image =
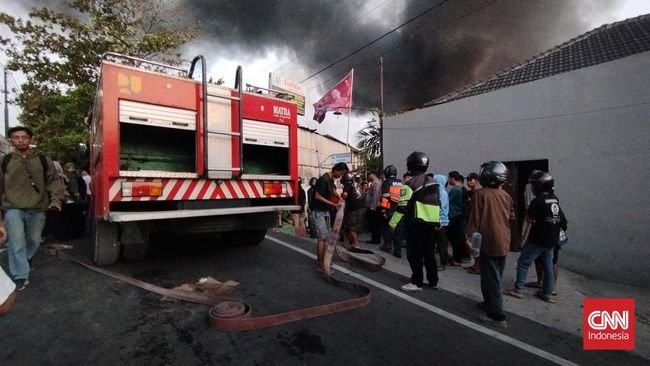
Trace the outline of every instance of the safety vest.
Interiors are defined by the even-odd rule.
[[[388,211],[396,207],[400,197],[402,184],[401,180],[393,178],[389,178],[388,185],[389,183],[388,192],[382,192],[382,196],[380,202],[380,207],[385,210]]]
[[[396,211],[389,222],[389,227],[394,230],[401,220],[406,217],[407,223],[416,223],[436,226],[440,226],[440,208],[439,185],[432,178],[424,176],[425,177],[416,176],[407,183],[402,185]]]

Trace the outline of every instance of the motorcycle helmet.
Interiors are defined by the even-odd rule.
[[[536,196],[543,192],[550,193],[554,192],[554,179],[549,173],[540,171],[534,171],[529,178],[529,182],[531,186],[533,192]]]
[[[497,188],[504,184],[508,177],[508,170],[504,164],[498,161],[490,161],[482,164],[479,174],[479,182],[482,186],[487,187]]]
[[[397,175],[397,170],[395,166],[393,165],[388,165],[384,170],[384,176],[386,179],[392,177],[396,177]]]
[[[422,152],[414,151],[407,158],[407,167],[408,171],[413,173],[418,172],[424,172],[428,169],[429,163],[429,159],[426,154]]]

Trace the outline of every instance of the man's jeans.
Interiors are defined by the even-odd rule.
[[[42,240],[41,234],[45,224],[46,213],[42,211],[15,209],[9,209],[5,211],[5,225],[7,230],[8,240],[7,244],[8,248],[9,268],[14,280],[23,279],[28,279],[30,270],[29,261],[38,249]]]
[[[480,277],[481,275],[481,289],[486,308],[487,315],[491,318],[498,321],[505,320],[506,318],[503,308],[502,289],[501,283],[506,260],[506,256],[498,257],[492,257],[481,253],[479,258],[481,269]]]
[[[544,275],[543,280],[543,291],[545,296],[551,296],[554,288],[554,280],[553,265],[552,261],[554,248],[550,248],[539,246],[530,242],[526,242],[521,251],[517,264],[517,277],[515,283],[515,288],[521,291],[524,287],[528,271],[532,263],[539,257],[543,266]]]

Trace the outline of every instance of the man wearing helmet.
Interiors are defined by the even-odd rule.
[[[501,283],[507,255],[510,248],[510,221],[513,217],[513,199],[501,188],[508,178],[508,171],[503,163],[496,161],[491,161],[482,164],[479,176],[479,182],[483,188],[473,193],[470,209],[470,213],[466,233],[470,236],[475,232],[480,233],[482,238],[479,258],[481,270],[481,289],[484,301],[478,306],[487,313],[478,319],[502,328],[507,328],[506,318],[503,308],[503,304]]]
[[[535,197],[530,203],[527,215],[527,220],[531,225],[527,240],[521,251],[517,264],[517,275],[514,288],[506,291],[507,294],[516,298],[523,298],[523,290],[530,265],[539,257],[543,268],[543,279],[542,290],[536,291],[535,296],[547,302],[553,303],[552,295],[554,288],[553,253],[559,242],[560,230],[567,230],[567,221],[562,210],[559,205],[559,200],[554,194],[554,179],[549,173],[539,171],[532,174],[529,179],[533,193]]]
[[[397,174],[397,168],[393,165],[389,165],[384,170],[384,179],[381,187],[380,212],[381,233],[383,238],[384,244],[379,248],[383,251],[387,252],[391,252],[400,259],[402,250],[401,245],[401,233],[398,229],[393,233],[390,229],[388,224],[391,217],[395,211],[400,194],[402,183],[400,179],[396,178]]]
[[[424,274],[423,269],[424,264],[429,287],[439,291],[436,260],[434,252],[434,230],[440,226],[440,207],[439,186],[434,179],[425,175],[429,165],[429,159],[425,153],[415,151],[407,157],[407,169],[414,175],[411,179],[402,185],[398,205],[396,211],[391,218],[389,225],[394,230],[403,218],[405,227],[407,246],[407,256],[412,273],[410,283],[400,286],[402,290],[407,292],[422,291]]]

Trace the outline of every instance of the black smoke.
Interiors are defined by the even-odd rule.
[[[390,35],[305,82],[306,87],[324,90],[337,82],[351,67],[355,68],[355,105],[359,107],[376,107],[379,103],[379,76],[378,57],[383,54],[385,109],[388,113],[418,107],[426,102],[449,93],[470,83],[488,77],[502,69],[520,62],[589,30],[588,16],[615,8],[617,2],[602,2],[597,9],[588,1],[541,0],[531,1],[509,0],[494,1],[478,0],[450,0]],[[293,49],[299,55],[295,60],[287,53],[288,64],[278,66],[295,80],[301,80],[346,56],[406,21],[434,6],[441,1],[401,1],[366,0],[340,1],[311,0],[247,1],[212,1],[186,0],[185,4],[193,18],[201,22],[205,39],[213,45],[216,53],[225,52],[242,57],[263,57],[267,51]],[[298,66],[308,71],[291,75]],[[371,17],[361,15],[377,6]]]

